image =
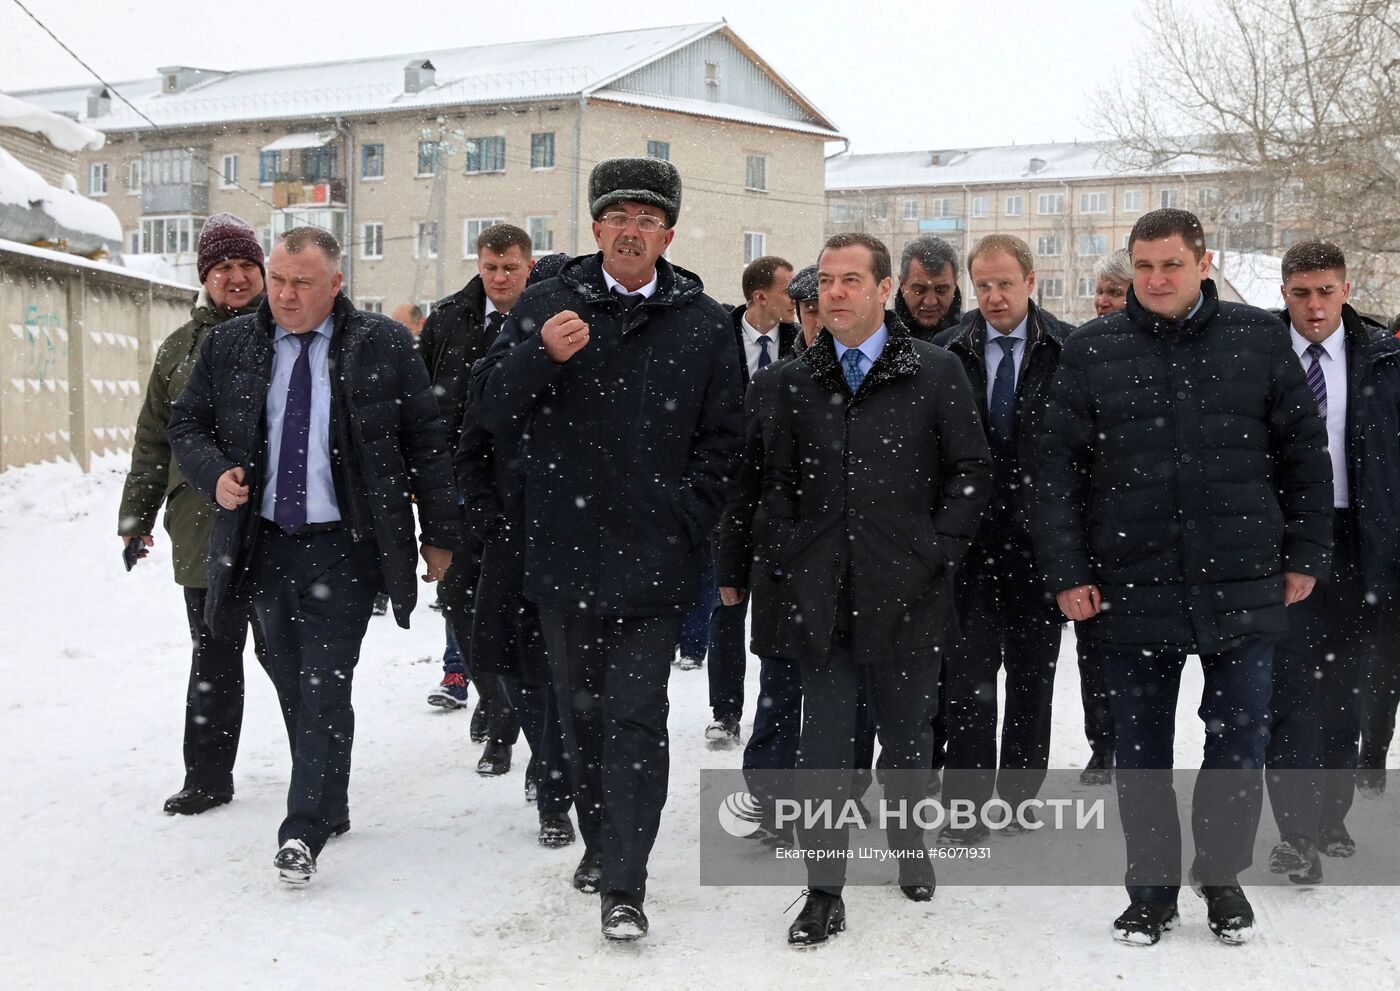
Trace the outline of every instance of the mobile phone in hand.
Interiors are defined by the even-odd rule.
[[[127,572],[131,571],[139,559],[145,557],[147,553],[146,547],[141,537],[137,536],[128,540],[123,551],[123,559]]]

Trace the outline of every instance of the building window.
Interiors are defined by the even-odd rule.
[[[1082,256],[1099,256],[1107,253],[1107,235],[1101,234],[1087,234],[1078,236],[1078,254]]]
[[[429,140],[418,141],[417,177],[428,177],[435,176],[438,158],[438,142]]]
[[[102,163],[91,163],[89,167],[89,196],[107,196],[108,188],[109,164],[104,162]]]
[[[527,231],[531,239],[534,252],[553,252],[553,245],[552,216],[532,216],[527,218]]]
[[[358,307],[361,311],[373,313],[382,314],[384,301],[383,298],[361,298],[358,303]]]
[[[1142,209],[1143,195],[1141,190],[1125,190],[1123,193],[1123,210],[1126,212],[1140,212]]]
[[[1063,250],[1063,240],[1061,236],[1048,234],[1037,237],[1036,255],[1042,257],[1052,257],[1061,255]]]
[[[259,156],[259,185],[270,185],[275,181],[278,174],[280,165],[279,152],[275,151],[260,151]]]
[[[503,218],[471,218],[464,221],[464,235],[463,259],[472,259],[478,257],[476,243],[482,232],[491,226],[505,222]]]
[[[226,154],[221,157],[220,174],[220,186],[225,189],[236,188],[239,182],[239,154]]]
[[[1021,215],[1023,208],[1023,197],[1020,195],[1010,195],[1005,198],[1003,214],[1008,217]]]
[[[465,142],[466,158],[465,172],[470,173],[505,172],[505,138],[501,136],[468,138]]]
[[[853,219],[853,206],[849,201],[843,200],[838,200],[832,204],[832,223],[850,223]]]
[[[138,229],[127,232],[128,254],[142,254],[142,232]]]
[[[126,183],[127,191],[129,195],[140,195],[142,184],[142,164],[140,159],[133,159],[128,162],[128,171]]]
[[[761,155],[748,155],[746,159],[746,177],[745,182],[747,190],[766,191],[766,157]]]
[[[707,89],[710,91],[710,98],[714,99],[720,83],[720,67],[717,62],[707,61],[705,64],[705,81]]]
[[[531,135],[531,167],[536,169],[553,168],[555,164],[555,144],[553,131],[544,133],[535,133]]]
[[[1160,191],[1159,202],[1160,207],[1164,209],[1173,208],[1177,208],[1179,201],[1179,194],[1177,190],[1170,189]]]
[[[383,255],[383,223],[364,223],[361,227],[361,245],[360,258],[365,259],[381,259]]]
[[[384,169],[385,165],[384,147],[382,143],[361,145],[361,162],[360,175],[362,179],[371,180],[383,179],[385,173]]]
[[[766,251],[766,235],[758,232],[744,232],[743,260],[746,265],[765,255]]]
[[[259,237],[259,242],[264,252],[265,256],[270,255],[273,247],[272,229],[270,225],[265,225],[260,228]]]
[[[414,259],[426,258],[430,259],[438,257],[438,226],[436,222],[414,222]]]
[[[1219,197],[1219,193],[1217,189],[1213,187],[1203,187],[1197,190],[1196,201],[1198,209],[1208,209],[1213,207],[1218,203]]]
[[[887,223],[889,210],[888,202],[883,200],[870,201],[869,208],[869,218]]]
[[[670,159],[670,143],[666,141],[652,140],[648,140],[647,144],[646,157],[669,161]]]
[[[160,216],[143,218],[141,232],[141,253],[158,254],[174,254],[195,252],[205,217],[184,216]]]
[[[327,182],[338,177],[338,149],[334,146],[324,146],[318,148],[304,149],[301,154],[301,179],[307,183]]]
[[[1081,277],[1078,280],[1078,284],[1077,295],[1081,298],[1093,298],[1096,294],[1096,285],[1095,280],[1091,277]]]
[[[1064,293],[1064,282],[1063,278],[1053,277],[1041,280],[1041,284],[1043,298],[1052,299],[1058,299],[1063,297]]]
[[[974,218],[986,218],[988,209],[987,198],[979,196],[972,199],[971,204],[971,216]]]
[[[903,202],[903,219],[908,220],[915,220],[919,219],[919,201],[916,199],[905,199]]]
[[[1108,192],[1093,192],[1091,193],[1081,193],[1079,200],[1079,212],[1087,214],[1098,214],[1108,212]]]
[[[1126,250],[1129,248],[1131,236],[1131,232],[1122,233],[1120,249]]]
[[[1065,198],[1063,193],[1040,193],[1037,198],[1037,213],[1041,215],[1059,215],[1064,213]]]

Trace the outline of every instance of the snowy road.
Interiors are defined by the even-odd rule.
[[[704,672],[672,674],[672,791],[650,871],[651,936],[635,947],[605,946],[598,933],[597,900],[576,894],[567,881],[581,848],[546,851],[535,844],[535,816],[522,797],[523,756],[504,780],[478,777],[465,713],[440,713],[422,702],[438,675],[442,620],[421,606],[408,633],[379,618],[371,626],[356,677],[357,734],[351,796],[354,830],[325,849],[316,881],[303,891],[277,884],[271,865],[289,761],[271,689],[249,653],[247,713],[234,804],[198,818],[166,818],[159,805],[181,780],[179,733],[189,648],[179,593],[172,583],[163,530],[155,553],[128,576],[119,567],[115,523],[123,463],[108,459],[86,477],[70,466],[41,466],[0,474],[0,668],[5,686],[0,723],[5,864],[0,896],[0,988],[559,988],[845,986],[912,978],[937,989],[1209,987],[1399,987],[1400,938],[1389,928],[1392,888],[1254,889],[1260,932],[1248,947],[1221,947],[1206,930],[1202,902],[1183,894],[1183,926],[1150,951],[1114,945],[1107,925],[1126,903],[1119,888],[942,888],[932,903],[915,906],[892,888],[849,890],[850,931],[819,950],[796,954],[783,944],[795,889],[700,888],[697,861],[698,768],[738,766],[739,752],[711,753],[700,738],[707,715]],[[1079,766],[1085,757],[1072,641],[1067,637],[1058,683],[1052,767]],[[1189,663],[1181,709],[1178,760],[1198,764],[1202,735],[1191,696],[1200,690],[1199,672]]]

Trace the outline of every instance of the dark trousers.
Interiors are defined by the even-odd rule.
[[[948,655],[947,691],[948,733],[944,798],[974,801],[979,806],[991,798],[997,779],[997,673],[1004,665],[1006,696],[1002,723],[1000,768],[1008,771],[1045,770],[1048,764],[1053,686],[1062,626],[1052,621],[1040,596],[1039,582],[1029,583],[1021,555],[1013,550],[986,560],[976,549],[958,578],[958,603],[963,635]],[[1003,778],[1000,797],[1014,806],[1036,795],[1045,775],[1020,773]]]
[[[296,711],[296,730],[286,816],[279,830],[279,844],[297,837],[317,856],[336,822],[346,814],[354,728],[351,694],[353,674],[380,580],[377,552],[372,542],[353,543],[347,528],[289,537],[273,526],[264,524],[249,575],[257,618],[266,642],[268,669],[284,711]]]
[[[1378,606],[1378,632],[1362,692],[1362,730],[1358,767],[1383,770],[1395,730],[1397,706],[1400,702],[1400,602],[1392,599]]]
[[[565,748],[556,697],[552,685],[533,685],[513,676],[502,676],[501,680],[522,728],[527,743],[535,760],[535,777],[537,789],[537,809],[539,813],[567,813],[572,806],[572,786],[569,769],[564,759]]]
[[[553,679],[580,830],[588,848],[598,853],[602,867],[601,891],[645,897],[647,863],[667,797],[669,756],[667,684],[680,623],[680,616],[611,618],[555,603],[541,603],[540,620]]]
[[[947,665],[940,662],[937,687],[936,706],[931,720],[932,734],[932,741],[930,767],[934,770],[942,770],[946,764],[947,741],[948,737],[947,684]]]
[[[1091,749],[1095,754],[1101,751],[1114,752],[1116,743],[1111,705],[1109,701],[1102,648],[1086,637],[1080,635],[1083,624],[1075,623],[1077,655],[1084,720],[1085,735]]]
[[[703,556],[697,601],[682,617],[677,647],[681,656],[703,661],[711,647],[711,616],[720,605],[712,555],[708,552]]]
[[[881,749],[880,768],[912,772],[928,769],[932,743],[931,710],[935,702],[939,653],[915,664],[858,665],[843,644],[834,648],[825,662],[803,661],[799,664],[804,702],[798,771],[805,772],[796,789],[800,799],[832,802],[837,817],[846,798],[860,789],[851,772],[857,766],[858,704],[862,683],[866,684]],[[911,818],[902,826],[892,817],[886,835],[890,850],[906,851],[900,862],[900,884],[930,883],[933,875],[924,840],[924,832]],[[845,881],[846,863],[842,857],[807,859],[809,887],[839,895]],[[850,828],[839,825],[831,829],[798,827],[803,847],[814,850],[847,850]],[[908,809],[924,798],[926,785],[912,773],[886,780],[885,796],[888,803],[905,802]]]
[[[1104,646],[1103,656],[1118,742],[1116,787],[1127,848],[1126,886],[1130,897],[1156,902],[1174,902],[1180,884],[1181,830],[1171,774],[1177,702],[1185,652]],[[1265,756],[1274,644],[1250,640],[1237,648],[1201,656],[1205,683],[1198,713],[1206,727],[1202,772],[1193,792],[1192,830],[1196,849],[1195,866],[1206,883],[1218,883],[1250,867],[1262,800],[1262,768]]]
[[[744,640],[744,628],[749,599],[747,595],[742,602],[734,606],[717,605],[711,614],[709,638],[710,642],[708,674],[709,688],[709,702],[715,718],[741,718],[744,706],[744,683],[746,675],[747,651]],[[754,727],[757,733],[757,714]]]
[[[247,628],[247,623],[234,636],[220,636],[211,631],[204,618],[206,589],[186,587],[183,592],[192,645],[191,668],[187,687],[183,744],[185,775],[183,789],[197,788],[219,794],[233,794],[233,772],[240,736],[244,702],[244,670],[243,657]],[[260,629],[253,623],[254,650],[259,662],[266,668],[266,653]],[[290,740],[293,726],[289,721],[288,734]]]
[[[771,772],[791,770],[796,767],[800,740],[803,696],[800,669],[796,662],[774,658],[761,658],[759,692],[752,732],[744,750],[742,766],[745,771]],[[775,797],[763,783],[765,774],[750,776],[749,791],[762,801],[769,802]]]
[[[472,631],[477,586],[480,578],[481,562],[481,548],[473,542],[470,548],[455,558],[439,585],[438,595],[456,643],[458,657],[478,694],[479,702],[486,714],[488,741],[513,746],[520,739],[520,721],[513,709],[509,694],[496,674],[478,670],[471,657]]]

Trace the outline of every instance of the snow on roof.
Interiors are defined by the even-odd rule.
[[[1154,168],[1135,167],[1118,158],[1118,146],[1112,142],[1082,142],[1019,145],[966,149],[934,150],[873,154],[841,154],[827,161],[826,182],[827,191],[1019,182],[1058,182],[1064,180],[1119,176],[1206,173],[1224,171],[1223,167],[1203,156],[1183,156]]]
[[[1227,252],[1221,257],[1217,256],[1217,263],[1223,276],[1237,292],[1243,301],[1251,305],[1272,310],[1280,309],[1284,305],[1280,288],[1282,284],[1282,258],[1266,254],[1247,252]]]
[[[0,238],[0,252],[6,252],[59,262],[109,274],[122,275],[197,293],[200,287],[149,273],[136,266],[129,267],[108,262],[95,261],[78,255],[71,254]]]
[[[104,204],[85,198],[75,191],[51,186],[37,173],[0,147],[0,206],[9,205],[13,210],[0,213],[21,218],[38,210],[59,226],[56,233],[69,240],[82,240],[85,244],[91,240],[110,242],[113,247],[121,245],[123,237],[122,226],[114,211]],[[25,227],[29,226],[29,220],[19,220]],[[90,236],[86,238],[74,238],[74,234]],[[101,246],[94,243],[89,250]],[[43,237],[49,232],[37,232]]]
[[[691,42],[727,27],[722,21],[561,38],[497,44],[212,74],[179,93],[163,93],[160,78],[112,86],[160,127],[267,119],[283,119],[571,96],[588,93]],[[89,86],[23,92],[23,98],[52,110],[75,112],[85,117]],[[151,125],[115,98],[108,113],[87,122],[105,132],[148,129]],[[405,60],[433,62],[436,83],[416,93],[405,93]]]
[[[70,119],[12,96],[0,94],[0,127],[14,128],[43,136],[54,147],[66,152],[74,153],[85,150],[96,151],[104,146],[106,138],[102,133],[81,125]]]
[[[590,99],[613,102],[729,121],[822,136],[830,140],[841,140],[841,135],[832,129],[750,109],[746,107],[697,99],[643,94],[613,89],[603,89],[592,92]]]

